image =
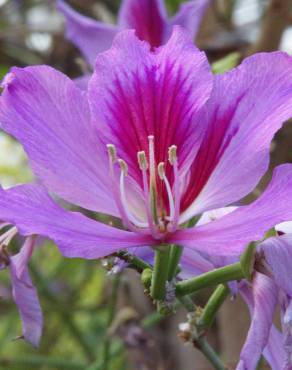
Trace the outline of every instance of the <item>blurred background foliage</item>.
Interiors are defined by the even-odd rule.
[[[8,272],[1,270],[0,279],[0,369],[47,370],[51,369],[120,370],[138,369],[197,370],[210,369],[208,365],[194,349],[185,348],[176,336],[178,322],[184,320],[185,313],[178,311],[175,318],[162,320],[152,309],[151,304],[144,295],[136,274],[128,271],[120,275],[108,275],[101,262],[64,259],[53,244],[47,243],[37,250],[30,265],[31,274],[38,290],[45,318],[44,334],[40,348],[36,350],[22,340],[12,340],[21,333],[20,320],[15,306],[12,302]],[[233,67],[245,56],[261,51],[284,50],[292,55],[292,21],[291,0],[214,0],[207,12],[196,43],[206,52],[215,73],[221,73]],[[50,64],[73,78],[82,74],[85,63],[78,51],[63,38],[63,18],[55,11],[54,0],[0,0],[0,80],[13,65],[22,66],[32,64]],[[218,317],[209,338],[232,369],[235,365],[239,350],[247,330],[248,314],[241,301],[226,302]],[[21,146],[12,139],[0,132],[0,183],[5,187],[33,179]],[[114,22],[120,4],[120,0],[70,0],[69,4],[84,14],[105,21]],[[287,126],[277,134],[271,149],[272,157],[271,168],[276,164],[292,160],[291,152],[292,130]],[[182,1],[178,0],[165,0],[169,11],[173,13]],[[102,367],[102,360],[109,356],[108,368]],[[205,298],[202,293],[196,300],[203,303]],[[268,178],[268,174],[258,189],[265,184]],[[148,329],[158,321],[156,329]],[[15,241],[15,252],[19,242]],[[256,196],[260,190],[250,196]]]

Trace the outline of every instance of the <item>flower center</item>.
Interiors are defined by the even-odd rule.
[[[163,239],[166,232],[173,232],[177,229],[180,209],[180,188],[177,155],[177,148],[174,144],[168,148],[168,163],[172,166],[173,174],[173,185],[171,186],[165,170],[165,163],[161,162],[157,165],[155,159],[155,155],[154,136],[150,135],[148,139],[149,154],[147,159],[145,151],[138,151],[137,158],[142,177],[143,191],[143,200],[145,207],[147,217],[147,221],[143,222],[139,220],[131,210],[130,204],[127,199],[126,190],[125,179],[128,174],[128,164],[122,159],[118,159],[117,155],[116,148],[112,143],[107,145],[109,160],[109,165],[112,182],[112,190],[114,198],[124,224],[131,231],[142,233],[151,233],[154,238],[159,239]],[[163,200],[158,198],[162,197],[156,188],[160,180],[165,189],[167,196],[168,207],[162,207]],[[119,164],[120,176],[118,181],[114,168],[114,164]],[[166,213],[165,209],[169,210]]]

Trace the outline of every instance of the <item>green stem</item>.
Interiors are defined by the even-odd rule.
[[[168,275],[168,280],[170,281],[176,276],[177,272],[177,268],[183,251],[183,248],[177,245],[171,245],[170,250],[170,257]]]
[[[199,328],[204,331],[208,329],[212,324],[214,320],[216,314],[218,310],[221,306],[224,301],[227,297],[229,295],[230,291],[227,285],[221,284],[215,289],[215,290],[212,294],[204,308],[204,309],[198,323]]]
[[[151,295],[154,300],[161,301],[165,298],[165,288],[168,275],[169,257],[169,246],[166,245],[162,245],[155,248],[155,255],[154,268],[152,276],[151,287]]]
[[[85,363],[73,361],[69,361],[62,359],[47,357],[39,355],[31,355],[27,356],[8,358],[0,358],[0,366],[7,368],[14,368],[14,367],[18,369],[22,367],[28,369],[34,368],[38,369],[41,367],[46,366],[46,368],[51,368],[61,370],[82,370],[86,367]]]
[[[152,266],[141,259],[137,257],[132,255],[125,251],[119,251],[114,255],[126,262],[131,266],[128,266],[134,268],[140,273],[145,269],[152,269]]]
[[[112,291],[111,298],[109,303],[108,310],[107,328],[109,328],[111,325],[115,315],[117,300],[119,283],[120,279],[120,275],[116,274],[113,278]],[[110,358],[110,344],[111,346],[110,338],[106,335],[104,343],[103,352],[103,358],[102,362],[103,364],[102,369],[104,370],[108,370],[109,366]],[[94,370],[94,367],[91,369]]]
[[[185,307],[188,312],[195,312],[196,308],[196,306],[190,296],[183,296],[179,298],[180,303]]]
[[[209,344],[205,337],[201,337],[197,339],[196,339],[195,343],[197,347],[204,355],[210,362],[216,370],[226,370],[225,366],[224,365],[216,353],[213,349]]]
[[[207,272],[191,279],[180,282],[176,285],[176,296],[182,296],[190,294],[196,291],[207,287],[212,286],[230,281],[243,279],[244,275],[240,264],[239,262],[230,265]]]
[[[199,349],[210,362],[214,367],[217,370],[226,370],[225,366],[224,365],[217,354],[209,344],[206,338],[198,335],[194,335],[196,336],[193,339],[193,343],[197,349]],[[192,300],[191,301],[191,297],[187,296],[188,297],[182,297],[181,296],[180,301],[185,307],[189,312],[195,312],[196,308],[196,307]]]

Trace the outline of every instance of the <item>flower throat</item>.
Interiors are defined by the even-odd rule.
[[[131,211],[127,199],[126,192],[125,179],[128,174],[128,165],[124,160],[117,157],[116,147],[112,144],[107,145],[109,160],[109,165],[112,182],[112,188],[115,201],[125,227],[132,231],[140,233],[151,233],[154,238],[162,240],[167,232],[173,232],[177,229],[179,216],[180,204],[180,190],[177,155],[177,148],[174,144],[168,148],[168,162],[172,167],[174,180],[172,188],[166,175],[165,166],[165,162],[161,162],[157,165],[155,159],[154,136],[150,135],[148,139],[149,154],[147,159],[145,151],[139,151],[137,154],[137,160],[141,171],[143,187],[143,199],[145,206],[147,218],[147,222],[141,222]],[[162,197],[157,189],[157,185],[160,180],[165,189],[167,196],[167,207],[165,207]],[[115,178],[114,165],[119,164],[120,174],[119,181]]]

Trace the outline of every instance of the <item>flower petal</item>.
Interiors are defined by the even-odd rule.
[[[207,126],[205,137],[191,170],[189,185],[182,200],[182,208],[187,210],[182,214],[180,222],[184,222],[194,215],[210,209],[220,208],[240,199],[250,192],[256,185],[267,169],[269,161],[269,149],[270,143],[275,133],[281,126],[283,122],[292,116],[292,57],[280,52],[273,53],[263,53],[247,58],[240,66],[225,74],[216,76],[213,92],[208,104],[205,120],[202,124]]]
[[[188,249],[190,248],[185,248],[181,257],[180,263],[182,267],[182,271],[180,272],[180,276],[185,279],[192,277],[192,276],[201,274],[211,270],[214,269],[214,264],[210,262],[207,258],[205,258],[199,253],[194,250]]]
[[[63,255],[67,257],[77,257],[89,259],[95,259],[109,255],[121,249],[125,249],[130,247],[151,246],[155,242],[150,236],[137,234],[117,229],[88,218],[77,212],[71,212],[63,209],[53,202],[43,188],[38,185],[30,184],[15,187],[5,191],[0,188],[0,218],[16,226],[21,234],[26,236],[36,234],[46,237],[55,241]]]
[[[240,355],[240,360],[237,366],[236,370],[254,370],[256,369],[262,353],[268,342],[271,328],[273,323],[273,318],[275,309],[277,302],[277,289],[272,279],[269,278],[264,275],[257,273],[254,278],[252,286],[252,293],[249,292],[249,288],[246,286],[240,289],[241,294],[248,305],[251,313],[252,318],[251,325],[248,332],[247,338]]]
[[[208,98],[212,87],[212,78],[205,55],[197,50],[186,33],[181,28],[176,27],[169,42],[154,53],[150,52],[148,44],[139,40],[132,31],[121,32],[116,38],[110,50],[98,56],[94,74],[89,84],[89,98],[94,119],[104,143],[111,143],[117,146],[118,155],[128,163],[129,169],[129,174],[136,178],[137,182],[142,181],[137,160],[137,152],[143,150],[148,154],[148,135],[155,135],[156,162],[167,162],[168,154],[168,147],[174,144],[178,146],[179,163],[181,168],[191,152],[194,157],[200,141],[202,128],[199,121],[194,121],[194,116],[204,104]]]
[[[74,79],[74,81],[77,87],[82,90],[87,90],[88,84],[91,77],[90,73],[85,75],[83,75]]]
[[[292,164],[286,164],[277,167],[274,171],[273,177],[269,185],[262,195],[255,201],[249,205],[239,207],[234,211],[219,219],[200,226],[182,230],[169,237],[170,242],[194,249],[212,256],[239,256],[247,244],[252,241],[259,240],[264,236],[264,233],[277,224],[284,221],[292,219]]]
[[[73,44],[79,48],[89,63],[93,66],[98,53],[103,51],[109,49],[115,36],[119,30],[117,27],[104,23],[100,22],[82,15],[74,10],[62,0],[57,0],[57,9],[64,15],[66,22],[66,36]]]
[[[194,1],[189,1],[181,4],[179,10],[170,20],[169,24],[172,26],[179,25],[185,28],[189,33],[192,38],[196,38],[195,37],[197,33],[203,16],[207,8],[210,3],[210,0],[192,0]]]
[[[34,247],[35,240],[31,238],[28,238],[21,249],[19,253],[11,258],[9,267],[11,276],[12,286],[12,292],[14,300],[18,307],[22,322],[23,330],[23,337],[34,346],[38,346],[41,338],[43,323],[43,319],[42,312],[38,297],[37,292],[31,281],[28,271],[27,264]]]
[[[153,47],[157,47],[161,45],[164,40],[164,34],[166,31],[166,12],[163,0],[123,0],[118,17],[118,24],[121,29],[134,29],[140,40],[145,40]]]
[[[105,213],[116,214],[116,208],[110,192],[107,159],[102,152],[99,140],[90,123],[90,114],[85,93],[78,89],[71,80],[61,73],[47,66],[36,66],[22,69],[13,67],[11,74],[7,75],[4,85],[5,89],[0,99],[0,121],[3,129],[18,139],[23,145],[29,157],[31,165],[35,173],[49,189],[68,201],[85,208]]]
[[[269,364],[272,370],[291,370],[291,369],[284,367],[286,355],[284,351],[282,334],[276,329],[274,325],[273,324],[270,331],[269,340],[267,345],[265,348],[263,353],[265,358]]]
[[[292,234],[287,234],[279,237],[275,237],[269,238],[258,245],[258,250],[263,254],[266,261],[269,267],[269,271],[273,274],[274,279],[278,287],[285,291],[292,298],[292,272],[291,268],[292,256]]]

